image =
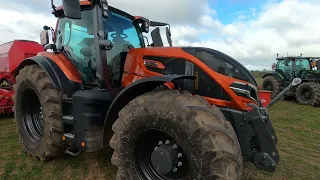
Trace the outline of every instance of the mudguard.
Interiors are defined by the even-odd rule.
[[[275,77],[279,82],[283,82],[284,81],[284,77],[279,73],[275,71],[274,72],[265,74],[262,78],[266,78],[264,77],[271,75]]]
[[[112,132],[112,126],[113,124],[116,120],[118,116],[118,112],[127,104],[133,99],[142,94],[149,92],[153,90],[164,83],[168,82],[172,82],[175,86],[177,89],[177,85],[175,81],[175,80],[184,79],[188,79],[195,80],[196,78],[195,76],[177,75],[164,75],[162,76],[156,76],[144,78],[136,81],[131,84],[123,89],[115,98],[111,105],[110,106],[106,116],[104,127],[104,140],[103,145],[108,145],[108,141],[111,136]]]
[[[55,88],[65,92],[70,96],[78,89],[81,88],[81,84],[75,82],[71,82],[66,76],[64,73],[54,61],[47,57],[43,56],[33,56],[35,57],[28,58],[21,63],[17,68],[17,70],[15,74],[15,76],[18,74],[19,70],[28,65],[35,64],[39,65],[46,73],[54,85]]]

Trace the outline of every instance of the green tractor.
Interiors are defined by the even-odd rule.
[[[282,57],[277,57],[277,63],[274,65],[272,73],[265,74],[263,77],[262,89],[265,90],[272,91],[272,97],[275,97],[279,92],[290,84],[294,78],[301,78],[302,82],[299,86],[292,88],[291,91],[287,92],[284,98],[294,98],[301,104],[315,106],[320,106],[320,62],[318,57],[303,57],[302,55],[298,56]]]

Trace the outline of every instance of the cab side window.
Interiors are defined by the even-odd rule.
[[[230,63],[227,62],[222,59],[211,54],[205,51],[201,50],[201,51],[196,52],[196,57],[198,58],[210,68],[215,71],[223,75],[238,79],[246,81],[250,81],[247,77],[243,75],[239,69]]]

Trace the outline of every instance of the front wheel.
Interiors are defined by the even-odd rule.
[[[15,117],[17,125],[17,129],[21,143],[25,152],[32,156],[42,160],[46,160],[63,155],[66,144],[61,138],[63,130],[62,121],[62,114],[61,99],[58,90],[55,89],[53,84],[43,69],[36,65],[28,65],[19,71],[19,73],[16,78],[16,83],[13,88],[15,92],[13,97],[15,108]]]
[[[243,170],[241,149],[235,132],[231,124],[226,120],[221,111],[217,107],[213,106],[199,96],[193,96],[189,93],[183,92],[176,90],[158,90],[142,95],[133,100],[125,107],[120,111],[118,120],[114,123],[113,128],[114,134],[110,141],[110,146],[115,150],[111,162],[118,167],[117,180],[127,179],[173,180],[176,179],[214,179],[218,178],[227,179],[240,179],[242,175]]]
[[[276,78],[272,75],[270,75],[266,76],[263,80],[262,84],[262,88],[263,90],[272,91],[272,98],[273,98],[278,94],[280,93],[280,84]]]

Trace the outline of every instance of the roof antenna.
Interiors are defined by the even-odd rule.
[[[277,54],[277,59],[279,55],[280,54]]]
[[[300,55],[302,58],[302,53]]]
[[[53,2],[53,0],[51,0],[51,6],[54,12],[56,12],[56,8]]]

